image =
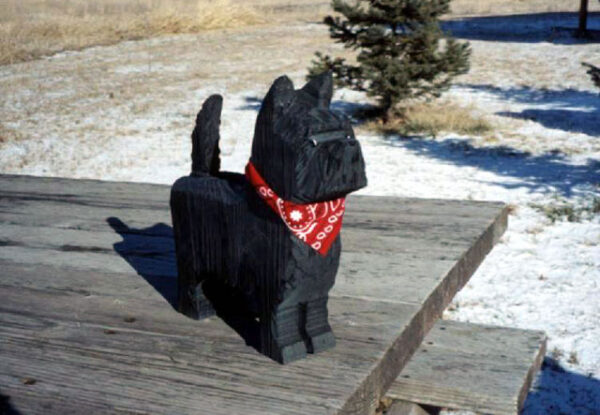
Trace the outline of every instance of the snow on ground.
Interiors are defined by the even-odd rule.
[[[548,351],[564,366],[580,374],[600,379],[600,354],[598,350],[600,335],[600,219],[597,214],[592,220],[575,223],[559,220],[554,224],[543,214],[531,207],[531,203],[540,204],[553,203],[555,198],[563,198],[577,204],[585,203],[585,194],[600,194],[590,183],[598,178],[598,168],[564,161],[557,162],[557,172],[552,158],[505,155],[473,148],[462,139],[449,137],[438,140],[396,140],[386,142],[377,137],[362,138],[371,186],[364,193],[424,197],[490,200],[501,200],[516,207],[509,219],[509,228],[464,289],[458,294],[446,315],[447,318],[480,323],[544,330],[549,336]],[[600,382],[594,380],[589,383],[591,397],[581,404],[588,409],[595,408],[600,414]],[[540,393],[544,408],[549,409],[547,402],[563,401],[562,395],[556,395],[557,384],[562,388],[564,384],[554,382]],[[577,184],[568,188],[561,186],[561,175],[576,175]],[[568,399],[580,400],[576,395],[569,395]],[[530,413],[551,413],[534,409]],[[526,163],[533,163],[527,168],[522,168]]]
[[[473,61],[471,73],[459,79],[445,97],[485,117],[496,126],[492,137],[469,137],[445,134],[435,138],[386,137],[364,134],[359,136],[367,165],[368,185],[363,194],[504,201],[513,207],[508,230],[445,314],[446,318],[475,322],[543,330],[549,335],[547,362],[526,405],[526,414],[599,414],[600,406],[600,214],[591,208],[595,199],[600,204],[600,97],[578,64],[584,59],[600,65],[600,49],[597,44],[570,45],[516,37],[503,41],[497,33],[490,39],[472,35]],[[302,27],[277,29],[280,43],[267,44],[275,29],[257,29],[255,34],[228,33],[226,43],[214,33],[204,37],[180,36],[63,54],[38,63],[0,67],[0,91],[7,91],[2,108],[4,127],[25,136],[0,145],[0,172],[167,183],[189,172],[190,135],[195,111],[209,93],[221,93],[225,96],[222,129],[222,165],[225,170],[242,171],[248,159],[255,117],[271,74],[287,72],[298,85],[304,73],[286,46]],[[336,93],[334,106],[341,109],[364,100],[359,94],[343,90]],[[251,63],[238,63],[237,50],[259,40],[264,43],[256,52],[245,50]],[[316,48],[306,34],[293,54],[305,58]],[[544,208],[564,206],[573,211],[573,220],[543,212]],[[233,62],[222,62],[215,53],[231,44]],[[258,83],[245,66],[261,70],[262,78]],[[232,75],[208,76],[212,69],[218,72],[230,68]],[[245,79],[242,87],[229,79]]]

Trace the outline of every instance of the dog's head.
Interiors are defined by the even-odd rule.
[[[331,74],[327,73],[314,78],[299,90],[295,90],[290,79],[284,76],[276,80],[265,97],[257,119],[251,157],[251,161],[268,184],[283,199],[301,204],[335,199],[366,186],[365,168],[360,146],[354,135],[350,122],[346,117],[330,109],[333,84]]]

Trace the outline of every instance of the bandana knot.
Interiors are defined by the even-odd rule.
[[[345,208],[345,197],[329,201],[304,204],[298,204],[281,199],[268,185],[250,161],[246,167],[246,177],[257,193],[283,221],[293,234],[324,256],[326,255],[330,247],[340,232]]]

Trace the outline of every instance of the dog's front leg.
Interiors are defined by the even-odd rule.
[[[284,305],[282,304],[275,307],[272,311],[268,311],[260,317],[261,329],[261,344],[263,353],[280,363],[285,364],[306,357],[307,353],[307,346],[305,341],[306,335],[304,330],[306,322],[306,305],[298,304]]]
[[[310,353],[318,353],[335,346],[335,339],[328,321],[328,312],[327,305],[328,297],[327,296],[311,301],[306,304],[306,325],[305,327],[308,339]]]

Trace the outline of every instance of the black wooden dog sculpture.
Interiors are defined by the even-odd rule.
[[[296,91],[288,77],[280,77],[275,81],[265,98],[257,118],[251,156],[245,175],[219,171],[220,165],[218,142],[222,97],[213,94],[204,104],[198,115],[192,138],[192,174],[176,181],[171,190],[171,203],[178,267],[178,311],[194,318],[203,318],[211,313],[205,302],[206,283],[215,282],[231,294],[228,304],[249,314],[259,327],[260,338],[257,349],[282,364],[333,347],[335,341],[328,322],[327,301],[339,264],[341,244],[338,234],[344,211],[344,195],[366,186],[364,163],[359,144],[347,119],[329,109],[332,93],[331,74],[323,74]]]

